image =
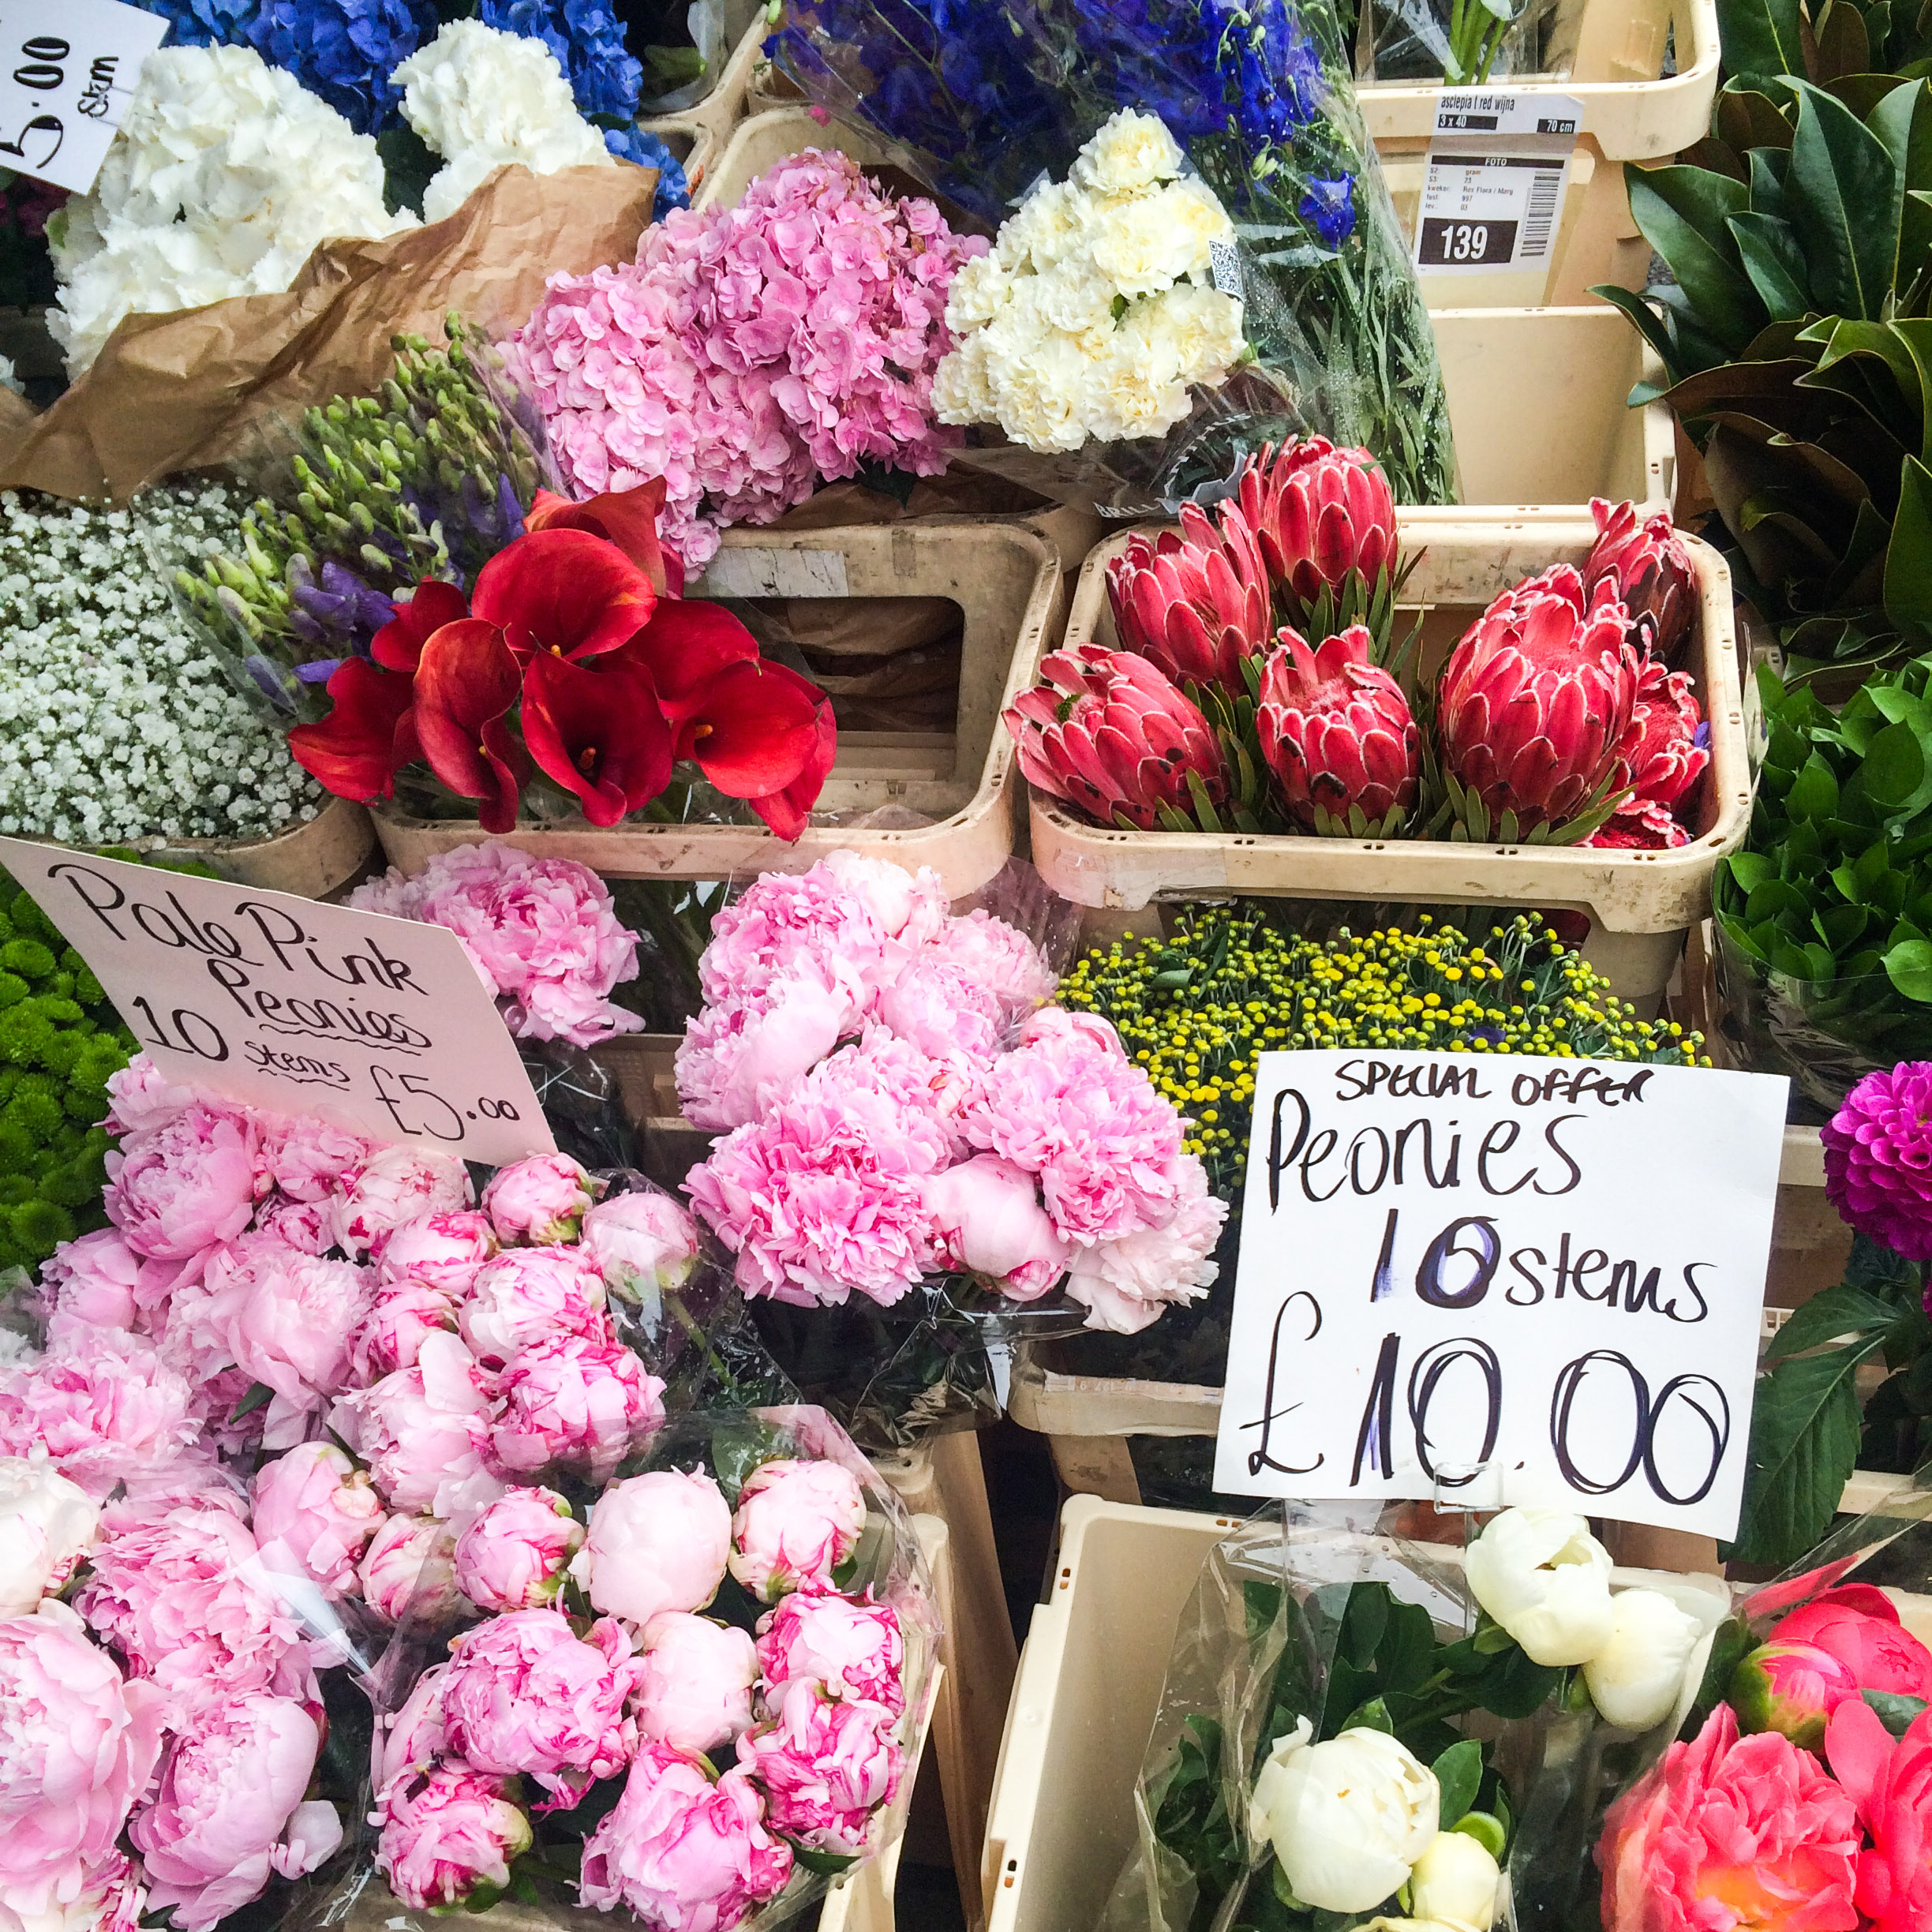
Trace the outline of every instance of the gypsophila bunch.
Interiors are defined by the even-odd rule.
[[[1226,1199],[1237,1196],[1245,1171],[1257,1054],[1270,1051],[1352,1046],[1517,1054],[1709,1066],[1698,1054],[1702,1038],[1673,1023],[1644,1021],[1574,950],[1559,942],[1534,913],[1492,927],[1483,944],[1424,915],[1413,933],[1392,928],[1324,942],[1286,935],[1255,909],[1222,907],[1182,911],[1171,938],[1136,945],[1133,936],[1092,950],[1061,982],[1059,1003],[1110,1019],[1134,1062],[1148,1072],[1158,1092],[1195,1118],[1185,1148],[1205,1162],[1215,1193]]]
[[[953,282],[945,320],[960,340],[935,372],[933,395],[941,421],[960,425],[990,421],[1037,452],[1072,451],[1091,438],[1106,441],[1161,436],[1189,414],[1190,386],[1222,382],[1245,352],[1241,303],[1214,286],[1212,248],[1233,249],[1234,228],[1211,189],[1183,170],[1185,158],[1170,133],[1158,118],[1125,108],[1110,118],[1082,148],[1067,182],[1038,185],[1001,229],[993,254],[963,264]]]
[[[0,833],[95,844],[145,838],[258,835],[315,814],[321,793],[290,758],[282,734],[262,721],[227,682],[217,657],[189,634],[148,546],[199,556],[234,545],[239,522],[228,493],[210,486],[155,489],[126,511],[95,511],[7,492],[0,500]]]
[[[386,237],[416,225],[414,216],[385,209],[383,166],[372,138],[356,133],[339,114],[248,47],[166,47],[144,62],[135,94],[90,195],[73,198],[47,227],[61,287],[48,326],[66,352],[70,376],[86,369],[125,315],[189,309],[230,297],[286,290],[317,245],[331,237]]]

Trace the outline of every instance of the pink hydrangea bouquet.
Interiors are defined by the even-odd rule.
[[[586,1488],[574,1466],[534,1472],[474,1514],[453,1547],[455,1604],[434,1596],[419,1609],[442,1641],[419,1676],[385,1684],[372,1756],[373,1863],[398,1902],[411,1909],[482,1908],[506,1890],[552,1888],[559,1866],[574,1868],[573,1902],[606,1911],[620,1908],[649,1932],[727,1931],[877,1849],[921,1718],[933,1631],[922,1563],[901,1509],[822,1411],[796,1409],[704,1413],[681,1418],[616,1480]]]
[[[732,1254],[744,1294],[803,1306],[841,1306],[855,1295],[890,1309],[927,1277],[957,1277],[1009,1304],[1035,1304],[1062,1288],[1094,1327],[1131,1334],[1204,1291],[1215,1278],[1211,1255],[1226,1211],[1182,1141],[1188,1124],[1128,1057],[1106,1020],[1044,1006],[1056,986],[1052,968],[1026,935],[983,910],[952,915],[935,874],[838,852],[799,875],[768,874],[717,916],[699,972],[706,1005],[688,1025],[676,1064],[687,1118],[724,1136],[687,1180],[696,1212]]]
[[[934,371],[954,342],[944,319],[955,270],[987,249],[983,238],[953,234],[930,200],[883,194],[848,156],[809,150],[768,170],[732,209],[676,212],[645,230],[635,261],[552,278],[544,298],[505,352],[514,375],[540,406],[553,451],[575,495],[589,498],[662,477],[666,488],[660,533],[694,573],[717,551],[718,530],[739,522],[768,522],[810,495],[819,481],[852,477],[868,462],[928,476],[942,471],[960,434],[939,427],[931,395]]]

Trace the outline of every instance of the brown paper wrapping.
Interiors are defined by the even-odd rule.
[[[232,298],[188,311],[124,319],[92,367],[46,412],[23,423],[16,411],[0,410],[0,487],[34,489],[66,498],[119,500],[178,470],[212,466],[241,453],[261,425],[339,395],[370,392],[391,373],[391,335],[411,331],[440,342],[443,317],[453,309],[496,335],[521,325],[552,275],[631,258],[650,216],[657,171],[624,164],[576,168],[539,178],[520,166],[498,169],[454,215],[385,240],[350,239],[326,242],[315,250],[286,293]]]

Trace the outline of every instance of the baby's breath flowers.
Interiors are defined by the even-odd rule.
[[[167,837],[250,836],[315,815],[321,795],[289,756],[283,732],[254,712],[178,613],[159,552],[172,560],[238,546],[238,510],[223,489],[212,486],[152,490],[129,511],[95,511],[29,494],[0,493],[0,832],[92,844]]]
[[[1557,942],[1537,915],[1522,913],[1492,927],[1480,943],[1425,915],[1413,933],[1390,928],[1321,942],[1284,934],[1252,906],[1184,910],[1171,938],[1114,942],[1080,959],[1058,988],[1061,1005],[1103,1014],[1115,1024],[1128,1053],[1193,1124],[1185,1147],[1203,1159],[1215,1195],[1237,1201],[1245,1173],[1256,1055],[1264,1051],[1357,1046],[1522,1054],[1698,1065],[1702,1037],[1672,1023],[1643,1021],[1575,952]]]

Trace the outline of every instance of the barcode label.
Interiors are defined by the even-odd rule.
[[[1471,150],[1466,137],[1429,152],[1415,237],[1415,260],[1419,268],[1430,274],[1488,272],[1545,265],[1552,253],[1568,173],[1568,153],[1500,152],[1485,145]]]
[[[1211,278],[1214,287],[1219,292],[1237,300],[1244,299],[1245,288],[1238,249],[1233,243],[1215,240],[1209,242]]]
[[[1551,234],[1565,171],[1561,167],[1539,170],[1533,179],[1517,257],[1522,260],[1543,260],[1549,252]]]

